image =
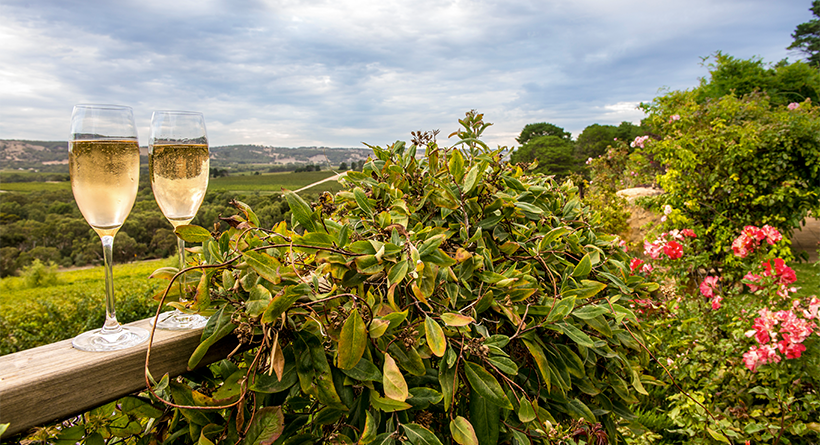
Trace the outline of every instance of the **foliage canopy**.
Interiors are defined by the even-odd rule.
[[[726,266],[732,238],[746,225],[770,225],[790,234],[816,205],[820,196],[820,119],[817,108],[808,100],[799,105],[773,107],[766,95],[753,93],[740,98],[730,94],[713,100],[698,101],[700,90],[668,93],[645,107],[650,116],[646,120],[661,138],[647,142],[646,152],[667,168],[659,179],[668,204],[682,213],[680,223],[704,235],[712,267]]]
[[[590,223],[592,216],[569,181],[563,185],[500,161],[504,148],[491,150],[479,138],[486,125],[481,114],[468,112],[455,147],[440,148],[432,137],[410,147],[401,141],[384,148],[373,146],[375,157],[365,164],[364,171],[347,173],[347,189],[311,205],[288,191],[292,220],[268,230],[260,227],[252,209],[240,202],[230,230],[215,234],[197,226],[182,226],[177,233],[190,242],[201,241],[201,278],[192,309],[213,313],[189,365],[194,366],[210,345],[224,336],[235,335],[252,349],[209,368],[188,385],[162,379],[154,391],[180,405],[210,405],[210,409],[181,408],[181,417],[159,419],[154,425],[161,439],[270,443],[465,444],[542,443],[581,432],[615,438],[618,419],[634,417],[628,406],[651,380],[641,373],[647,361],[634,314],[622,303],[657,287],[629,273],[624,252]],[[426,151],[421,161],[415,155],[419,148]]]
[[[815,17],[808,22],[799,24],[791,35],[794,41],[787,49],[797,49],[807,54],[809,63],[816,66],[820,64],[820,20],[817,19],[820,17],[820,0],[814,0],[810,9]]]

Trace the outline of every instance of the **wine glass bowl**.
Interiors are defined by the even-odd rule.
[[[193,220],[204,198],[207,189],[209,173],[209,156],[207,134],[203,115],[197,112],[181,111],[155,111],[152,117],[149,144],[149,170],[153,192],[159,208],[174,228],[188,224]],[[187,314],[177,309],[173,311],[161,314],[156,327],[162,329],[193,329],[204,327],[208,318],[194,314]],[[180,270],[185,269],[185,254],[184,241],[177,236]],[[185,302],[185,276],[180,279],[180,302]]]
[[[72,344],[76,349],[93,352],[109,351],[127,348],[143,342],[148,338],[148,332],[143,328],[121,326],[116,319],[113,285],[112,254],[114,237],[131,211],[137,195],[139,176],[139,146],[132,108],[114,105],[76,105],[72,112],[69,148],[69,165],[72,191],[81,213],[101,239],[105,266],[106,317],[103,328],[83,333],[73,339]]]

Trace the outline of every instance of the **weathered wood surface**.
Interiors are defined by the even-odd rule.
[[[144,367],[148,342],[132,348],[110,352],[84,352],[72,348],[70,339],[56,343],[0,357],[0,424],[10,423],[9,429],[2,436],[8,437],[43,423],[65,419],[145,388]],[[188,358],[199,343],[202,329],[182,331],[156,330],[151,351],[150,372],[156,379],[167,373],[175,377],[187,371]],[[225,339],[212,347],[200,367],[225,357],[236,345],[235,339]],[[128,324],[151,330],[147,319]]]

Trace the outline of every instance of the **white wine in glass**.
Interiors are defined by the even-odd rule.
[[[100,237],[102,242],[105,267],[106,318],[102,328],[81,334],[73,339],[72,344],[77,349],[94,352],[111,351],[135,346],[148,338],[147,330],[136,327],[122,327],[116,318],[113,282],[112,255],[114,237],[132,209],[137,193],[139,178],[139,145],[132,109],[128,107],[111,105],[76,105],[72,113],[69,149],[69,163],[72,191],[78,206],[85,219]]]
[[[209,156],[207,136],[203,115],[197,112],[175,111],[156,111],[152,117],[149,144],[149,169],[154,195],[160,209],[175,229],[179,226],[189,224],[195,216],[204,198],[207,189],[209,173]],[[156,326],[160,329],[180,330],[202,328],[207,322],[207,318],[196,314],[187,314],[177,309],[173,311],[161,314]],[[183,239],[177,237],[180,270],[185,269],[185,248]],[[183,275],[180,279],[180,302],[185,304],[185,291],[186,281]]]

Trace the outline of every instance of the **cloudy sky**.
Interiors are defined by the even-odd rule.
[[[761,57],[766,62],[801,59],[800,53],[786,50],[796,25],[811,19],[809,0],[349,0],[0,0],[0,139],[66,140],[72,106],[77,103],[113,103],[133,106],[142,144],[146,144],[151,113],[155,109],[197,110],[204,112],[212,145],[253,144],[294,147],[299,146],[362,147],[361,142],[383,145],[399,139],[408,140],[410,131],[440,129],[443,137],[457,129],[457,121],[468,109],[476,109],[495,125],[485,132],[488,143],[513,146],[524,124],[549,121],[577,135],[588,125],[641,120],[635,104],[651,100],[665,89],[691,89],[708,72],[701,59],[719,50],[739,58]]]

